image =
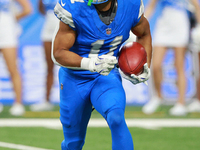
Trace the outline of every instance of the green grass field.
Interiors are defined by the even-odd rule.
[[[135,150],[200,150],[200,144],[199,140],[200,134],[200,128],[163,128],[160,130],[150,130],[139,128],[135,128],[131,127],[130,130],[133,137],[134,144],[135,146]],[[62,130],[56,130],[44,128],[18,128],[2,127],[0,130],[0,141],[17,144],[21,144],[31,146],[50,149],[59,150],[60,148],[60,143],[63,139]],[[110,132],[108,128],[101,128],[103,127],[96,128],[90,127],[87,132],[86,141],[83,150],[111,150],[111,143]],[[2,150],[8,150],[5,148],[0,148]]]
[[[134,141],[135,150],[200,150],[200,128],[196,127],[182,127],[164,128],[153,130],[141,128],[133,127],[129,127]],[[41,127],[0,127],[0,150],[15,150],[18,148],[9,148],[1,146],[1,142],[3,142],[28,146],[41,148],[45,149],[60,150],[60,144],[63,138],[62,130],[52,129]],[[106,127],[89,127],[87,131],[86,140],[83,150],[111,150],[111,139],[110,130]],[[191,118],[196,119],[200,118],[200,114],[196,113],[190,114],[185,117],[172,117],[168,115],[168,111],[169,107],[163,107],[157,112],[153,115],[148,116],[144,115],[141,111],[141,107],[127,107],[125,114],[126,118],[170,118],[177,119],[175,118],[187,119]],[[58,106],[54,111],[50,112],[42,112],[38,113],[30,112],[27,106],[27,111],[23,118],[59,118]],[[9,107],[5,107],[4,111],[0,115],[0,119],[4,118],[13,118],[8,112]],[[92,115],[92,118],[102,118],[95,110]],[[30,150],[28,149],[22,149],[25,150]]]

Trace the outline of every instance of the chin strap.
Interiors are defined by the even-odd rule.
[[[90,6],[91,6],[92,2],[93,2],[93,0],[89,0],[87,5]]]

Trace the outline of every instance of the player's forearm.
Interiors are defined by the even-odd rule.
[[[68,50],[57,50],[53,53],[54,59],[55,57],[56,62],[63,66],[68,67],[80,67],[81,62],[82,58],[81,56],[77,55],[77,54],[72,52]]]
[[[141,37],[137,38],[137,42],[138,42],[143,45],[146,51],[147,55],[147,60],[148,66],[150,69],[152,54],[152,43],[151,36],[152,35],[149,34],[145,35]]]
[[[137,36],[137,42],[138,42],[142,45],[143,45],[147,53],[147,60],[148,66],[149,68],[151,64],[152,50],[152,41],[150,29],[149,23],[147,19],[143,16],[141,16],[140,22],[133,28],[131,29],[133,33]]]
[[[138,42],[143,45],[146,51],[147,55],[147,60],[148,66],[150,69],[152,54],[152,40],[151,36],[150,27],[148,22],[146,22],[145,28],[143,29],[145,29],[143,33],[142,32],[141,36],[137,36],[137,42]]]

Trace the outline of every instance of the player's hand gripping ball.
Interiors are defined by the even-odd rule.
[[[122,47],[119,55],[118,62],[119,67],[124,74],[129,76],[133,74],[138,75],[139,75],[143,72],[144,68],[144,65],[147,61],[147,55],[145,49],[140,43],[136,42],[130,42],[128,43],[127,43]]]
[[[118,60],[119,70],[122,77],[128,80],[134,84],[137,84],[143,82],[147,85],[148,85],[146,81],[149,79],[151,72],[150,74],[150,69],[148,68],[147,59],[147,55],[145,50],[143,46],[140,44],[136,42],[132,42],[125,44],[121,49],[120,54]]]

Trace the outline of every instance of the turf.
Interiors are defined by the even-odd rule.
[[[135,128],[131,127],[130,130],[133,137],[134,144],[135,146],[135,150],[199,150],[200,144],[199,140],[200,136],[200,132],[199,128],[163,128],[160,130],[148,130],[140,128]],[[63,139],[62,130],[57,130],[42,128],[15,128],[5,127],[0,129],[0,141],[12,143],[32,146],[57,150],[60,150],[60,144]],[[111,143],[110,130],[107,128],[94,128],[90,127],[87,132],[86,141],[83,150],[111,150]]]
[[[61,130],[56,130],[44,128],[38,128],[40,127],[34,128],[35,127],[31,128],[19,127],[15,128],[9,127],[4,127],[0,128],[0,141],[5,142],[17,144],[20,144],[29,146],[33,146],[43,148],[53,149],[58,150],[60,149],[60,143],[63,139],[62,132]]]
[[[200,150],[200,141],[199,143],[200,135],[200,128],[164,128],[157,130],[149,130],[141,128],[129,127],[134,141],[135,150]],[[63,138],[62,130],[58,130],[45,128],[28,127],[24,128],[20,127],[0,127],[0,141],[5,142],[30,146],[51,149],[56,150],[60,150],[60,143],[62,142]],[[97,128],[89,127],[87,131],[86,140],[83,150],[111,150],[111,139],[110,130],[107,128]],[[184,117],[173,117],[168,114],[169,106],[162,106],[155,114],[151,115],[147,115],[143,114],[140,107],[133,107],[129,106],[126,108],[125,117],[128,118],[179,118],[185,119],[192,118],[200,119],[200,113],[191,113]],[[24,116],[20,117],[12,117],[9,113],[10,106],[5,106],[4,111],[0,114],[0,118],[59,118],[59,108],[57,105],[54,110],[49,112],[31,112],[28,106],[26,106],[26,112]],[[102,118],[96,110],[92,114],[91,118]],[[4,148],[0,147],[0,150],[12,150],[14,149]]]
[[[199,138],[200,136],[200,132],[199,128],[164,128],[160,130],[149,130],[138,128],[130,128],[131,134],[132,134],[135,147],[135,150],[199,150],[200,146]],[[109,129],[98,128],[89,128],[88,131],[87,137],[86,139],[85,150],[111,150],[111,144],[110,133]],[[90,146],[93,145],[93,148]]]

